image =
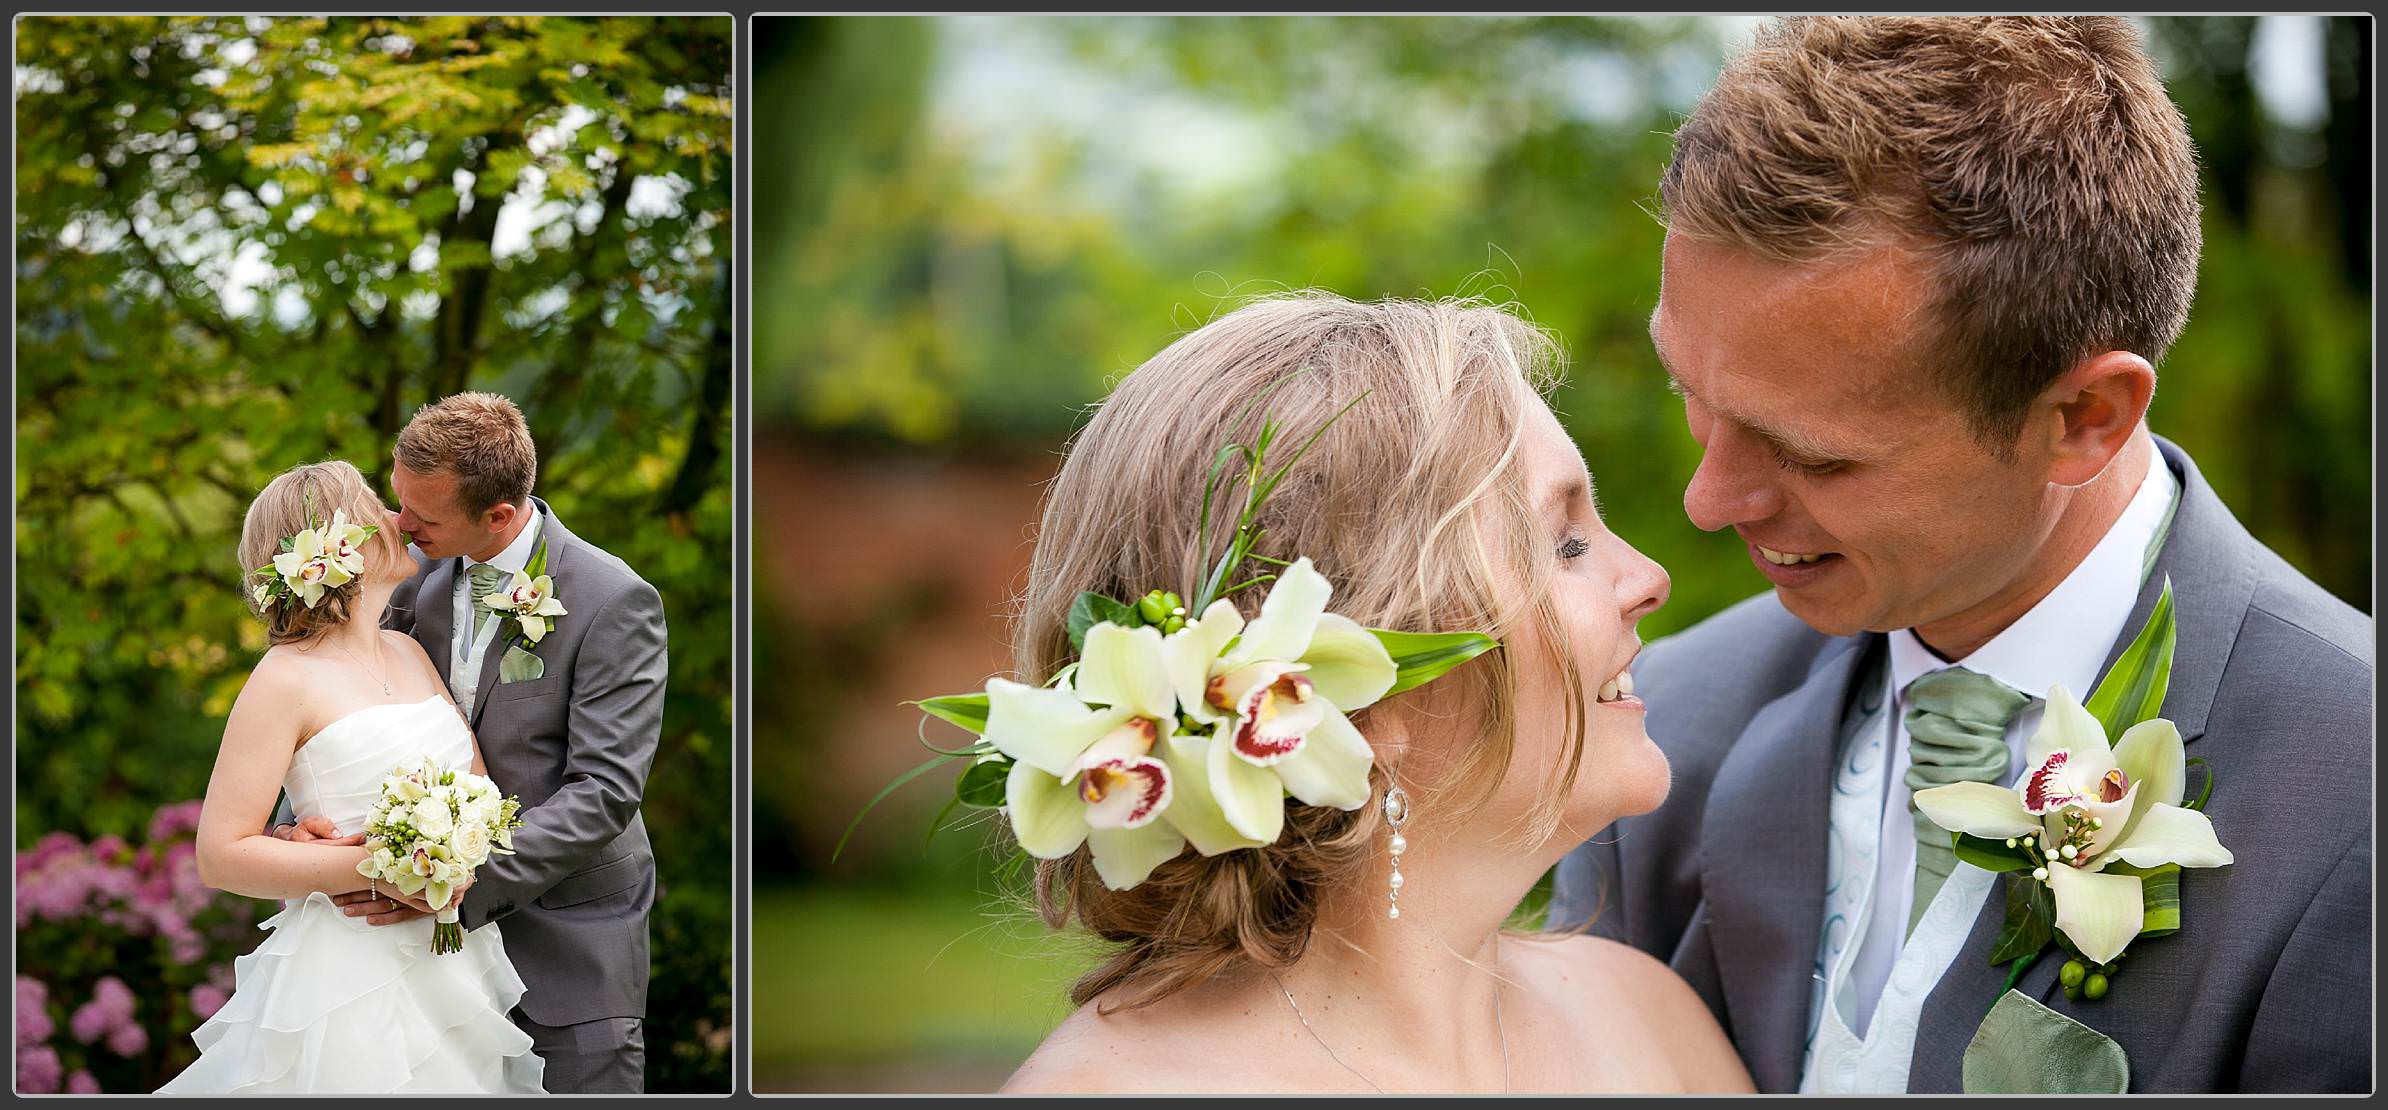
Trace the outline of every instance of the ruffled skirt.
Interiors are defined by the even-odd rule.
[[[433,921],[427,917],[379,928],[342,914],[323,893],[314,893],[261,924],[272,932],[257,949],[235,961],[236,989],[226,1005],[192,1034],[202,1055],[158,1093],[539,1093],[544,1069],[530,1038],[507,1017],[526,989],[507,957],[497,925],[469,931],[462,952],[434,956],[430,950]]]

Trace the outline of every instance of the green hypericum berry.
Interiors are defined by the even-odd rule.
[[[1186,622],[1183,617],[1172,615],[1160,623],[1160,631],[1165,636],[1174,635],[1185,627]]]
[[[1154,590],[1138,600],[1136,608],[1147,623],[1157,625],[1163,622],[1168,614],[1170,606],[1166,604],[1162,591]]]
[[[2105,975],[2093,973],[2087,976],[2083,986],[2083,991],[2087,998],[2094,1001],[2102,998],[2107,992],[2109,985],[2109,980]]]
[[[1164,591],[1162,595],[1163,603],[1166,610],[1173,611],[1183,608],[1184,602],[1178,594]]]
[[[2089,973],[2087,968],[2080,960],[2068,960],[2060,970],[2060,982],[2069,993],[2080,987]]]

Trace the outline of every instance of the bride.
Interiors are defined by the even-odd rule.
[[[1649,738],[1626,671],[1640,645],[1634,626],[1666,598],[1666,573],[1602,525],[1584,462],[1540,395],[1559,379],[1554,342],[1502,309],[1465,302],[1358,302],[1308,293],[1260,300],[1192,332],[1125,377],[1074,444],[1049,493],[1018,629],[1023,680],[1044,682],[1071,656],[1064,620],[1075,596],[1193,580],[1207,559],[1196,540],[1201,491],[1221,443],[1249,439],[1264,415],[1299,440],[1352,402],[1262,510],[1260,554],[1312,560],[1331,582],[1334,611],[1375,629],[1490,631],[1505,647],[1351,716],[1374,753],[1370,803],[1349,811],[1285,801],[1284,833],[1263,847],[1176,856],[1124,891],[1105,885],[1087,849],[1037,864],[1036,895],[1049,925],[1077,923],[1112,945],[1110,958],[1074,986],[1076,1009],[1009,1080],[1007,1092],[1751,1091],[1748,1074],[1699,997],[1664,965],[1624,945],[1581,935],[1528,935],[1504,927],[1513,910],[1566,851],[1620,817],[1652,810],[1667,794],[1669,767]],[[1381,800],[1397,785],[1409,801],[1396,834]]]
[[[379,629],[385,604],[412,568],[389,512],[355,466],[337,461],[298,466],[274,479],[249,506],[238,550],[248,593],[272,641],[232,707],[197,831],[197,867],[208,886],[251,897],[286,900],[286,909],[265,923],[272,934],[235,964],[238,984],[231,1000],[193,1033],[202,1055],[159,1093],[430,1092],[538,1092],[544,1065],[507,1014],[524,992],[495,924],[471,932],[461,953],[431,954],[431,917],[379,928],[339,913],[329,896],[369,887],[356,865],[367,855],[358,831],[392,766],[424,757],[482,772],[480,753],[429,659],[411,637]],[[298,596],[267,597],[254,570],[271,563],[283,539],[326,526],[335,513],[377,530],[362,543],[362,573],[323,590],[310,605]],[[320,817],[353,835],[333,843],[295,844],[264,834],[280,788],[300,819]],[[422,911],[438,909],[394,891],[382,892]]]

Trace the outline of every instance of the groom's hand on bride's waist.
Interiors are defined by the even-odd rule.
[[[337,828],[329,819],[321,815],[312,815],[294,824],[276,825],[271,832],[275,837],[297,843],[313,843],[331,846],[361,846],[366,838],[362,833],[345,836],[339,835]]]

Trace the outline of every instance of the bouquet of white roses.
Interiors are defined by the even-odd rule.
[[[521,825],[519,800],[505,795],[485,776],[440,768],[427,757],[415,765],[395,765],[369,815],[365,832],[370,855],[357,866],[360,873],[439,908],[432,940],[435,955],[461,951],[464,934],[456,908],[447,905],[457,887],[494,854],[511,854],[511,833]]]

